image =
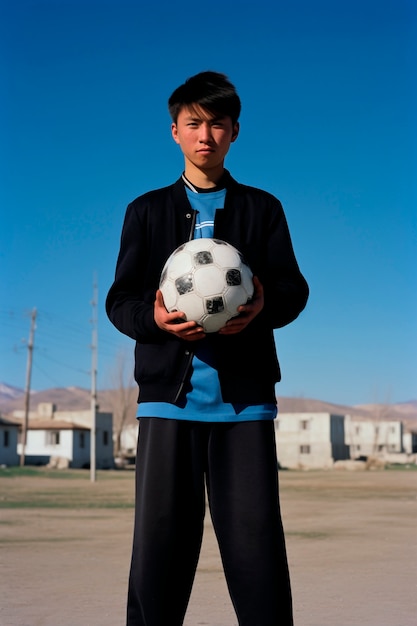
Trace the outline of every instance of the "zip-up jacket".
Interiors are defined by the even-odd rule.
[[[241,333],[228,336],[215,333],[206,336],[213,346],[222,394],[224,401],[253,404],[275,402],[275,384],[281,377],[274,339],[273,330],[286,325],[293,321],[305,307],[309,292],[307,283],[300,271],[295,257],[282,204],[268,192],[238,183],[226,172],[226,195],[224,208],[215,213],[214,236],[235,246],[243,255],[254,275],[258,277],[264,288],[264,308]],[[192,374],[193,342],[187,342],[158,328],[154,320],[153,307],[162,269],[169,255],[180,245],[193,237],[195,216],[187,197],[182,178],[172,185],[146,193],[129,204],[126,211],[114,281],[106,298],[106,310],[110,320],[118,330],[135,340],[135,378],[139,386],[139,402],[162,401],[174,403]]]

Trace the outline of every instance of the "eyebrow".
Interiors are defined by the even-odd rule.
[[[203,121],[214,122],[218,122],[225,119],[228,116],[224,115],[219,115],[212,117],[207,118],[196,115],[191,114],[185,118],[188,121]]]

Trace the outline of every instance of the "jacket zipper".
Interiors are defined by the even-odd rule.
[[[192,212],[192,217],[190,231],[188,241],[191,241],[193,238],[194,240],[194,235],[196,220],[196,216],[197,212],[198,211],[194,210]]]
[[[186,377],[191,365],[194,354],[194,352],[192,351],[186,351],[185,355],[186,355],[188,360],[186,366],[183,371],[184,371],[184,373],[181,382],[178,387],[176,395],[174,396],[173,403],[175,404],[178,400],[181,393],[184,387],[186,381]]]
[[[191,365],[194,354],[193,350],[187,350],[185,354],[188,356],[188,361],[184,369],[184,373],[176,394],[174,398],[173,403],[177,402],[182,391],[184,387],[187,375]],[[196,218],[197,211],[193,210],[190,231],[188,241],[191,241],[194,237]]]

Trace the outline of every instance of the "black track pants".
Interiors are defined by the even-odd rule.
[[[202,423],[155,418],[141,418],[136,465],[136,503],[134,536],[128,595],[127,626],[182,626],[191,592],[202,541],[206,484],[212,520],[218,541],[228,587],[240,626],[292,626],[292,603],[286,553],[279,506],[277,465],[273,421],[257,421],[234,423]]]

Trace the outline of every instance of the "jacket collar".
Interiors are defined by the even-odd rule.
[[[184,185],[184,182],[182,176],[173,184],[174,194],[174,198],[177,203],[183,201],[186,196]],[[229,191],[236,190],[238,185],[237,181],[232,178],[229,171],[225,169],[224,172],[224,176],[223,180],[225,184],[226,190]]]

